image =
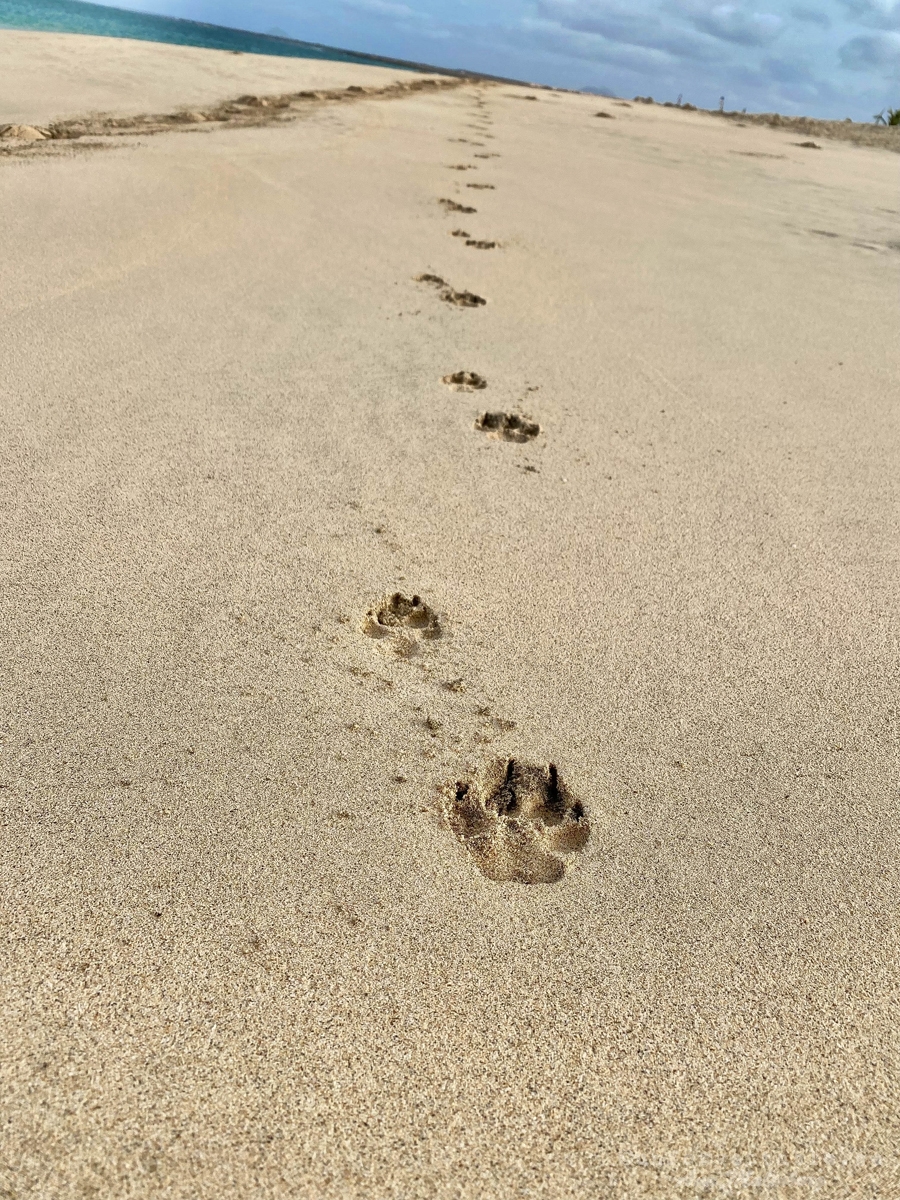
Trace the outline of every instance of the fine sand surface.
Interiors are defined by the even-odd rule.
[[[0,1194],[10,1197],[324,1198],[889,1197],[898,1191],[898,530],[900,220],[894,155],[835,142],[811,151],[788,132],[726,124],[701,114],[470,83],[451,90],[310,106],[286,124],[121,137],[60,155],[0,159],[3,471],[0,480],[2,975]],[[147,89],[137,107],[220,101],[245,90],[374,82],[370,70],[331,64],[233,58],[239,84],[214,52],[117,42]],[[30,95],[7,97],[1,120],[46,120],[95,108],[137,111],[123,89],[86,82],[37,112]],[[33,78],[71,46],[73,80],[89,40],[29,36],[19,78]],[[488,386],[464,392],[441,378],[472,371]]]

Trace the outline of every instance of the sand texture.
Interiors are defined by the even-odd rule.
[[[101,137],[0,159],[3,238],[0,509],[2,990],[0,1195],[17,1200],[331,1198],[885,1198],[898,1194],[898,593],[900,220],[894,155],[835,141],[814,152],[790,131],[715,121],[702,114],[510,87],[468,85],[308,105],[283,123]],[[215,52],[120,43],[140,97],[97,79],[39,101],[6,93],[0,121],[51,122],[95,110],[139,113],[310,87],[387,86],[400,74],[331,64],[234,58],[228,79]],[[90,40],[3,36],[25,82],[70,52],[74,79]]]

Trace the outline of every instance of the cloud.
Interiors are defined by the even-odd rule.
[[[793,86],[812,83],[815,79],[815,75],[810,63],[796,58],[785,58],[773,56],[765,59],[761,64],[762,72],[766,80]]]
[[[843,93],[828,81],[839,70],[838,49],[859,26],[834,29],[833,17],[841,26],[840,3],[877,4],[880,0],[825,0],[815,6],[783,0],[627,0],[536,0],[537,19],[527,18],[501,38],[525,47],[530,38],[543,54],[603,64],[606,83],[616,81],[623,90],[691,92],[694,99],[709,104],[723,91],[742,96],[744,102],[782,111],[813,111],[839,102]],[[882,46],[882,58],[891,56]]]
[[[841,67],[854,71],[889,70],[900,71],[900,35],[887,33],[878,35],[857,37],[844,44],[839,51]]]
[[[778,36],[784,25],[782,18],[774,14],[753,12],[747,13],[734,4],[718,4],[705,13],[697,13],[689,18],[696,27],[719,39],[747,46],[761,46],[769,44]]]
[[[826,13],[819,9],[814,9],[799,5],[794,5],[790,11],[790,15],[795,19],[805,23],[818,25],[824,29],[829,29],[831,26],[831,19]]]
[[[887,30],[895,30],[900,29],[900,2],[896,0],[841,0],[842,6],[851,18],[864,26]]]
[[[342,7],[376,16],[410,18],[418,15],[414,10],[402,3],[396,3],[391,0],[341,0]]]
[[[670,68],[676,60],[663,48],[651,45],[638,45],[627,41],[604,37],[597,32],[540,21],[527,21],[516,31],[508,31],[505,38],[523,46],[534,46],[537,39],[543,51],[603,64],[612,64],[637,72],[657,72]]]
[[[544,18],[572,31],[596,34],[610,41],[660,50],[677,56],[700,61],[710,61],[721,53],[716,44],[724,41],[739,45],[766,46],[776,39],[784,27],[784,20],[776,14],[747,11],[734,3],[711,4],[688,0],[674,0],[658,6],[610,3],[605,0],[538,0],[538,13]]]
[[[690,29],[675,27],[663,21],[657,12],[636,12],[633,7],[623,8],[617,5],[586,3],[581,0],[539,0],[538,12],[545,20],[574,33],[595,36],[609,43],[661,52],[677,58],[684,58],[696,61],[708,61],[716,56],[714,41]]]

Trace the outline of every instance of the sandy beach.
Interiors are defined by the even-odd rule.
[[[0,125],[84,122],[90,137],[18,143],[1,159],[0,474],[2,1001],[0,1195],[12,1198],[498,1198],[890,1197],[900,1177],[898,957],[898,531],[900,206],[894,153],[673,109],[500,84],[431,82],[405,71],[72,36],[0,32]],[[155,134],[96,121],[192,109],[207,119]],[[243,95],[291,97],[276,111],[226,106]]]

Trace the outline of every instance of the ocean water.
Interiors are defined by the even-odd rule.
[[[100,35],[267,55],[298,57],[416,69],[419,65],[304,42],[285,37],[261,34],[174,18],[140,13],[72,0],[0,0],[0,28]]]

